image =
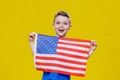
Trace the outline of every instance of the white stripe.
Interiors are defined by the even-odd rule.
[[[62,52],[66,54],[78,55],[79,56],[88,57],[88,54],[77,52],[66,50],[61,49],[57,49],[57,52]]]
[[[69,60],[80,62],[85,62],[86,64],[87,60],[83,59],[75,58],[65,56],[59,55],[55,55],[43,54],[36,54],[43,57],[51,57],[64,59]]]
[[[79,42],[75,41],[77,42],[73,41],[63,40],[59,39],[59,42],[71,43],[76,44],[81,44],[90,46],[90,42]]]
[[[81,68],[86,68],[86,65],[74,64],[65,62],[54,60],[44,60],[36,59],[35,62],[48,63],[57,64],[69,66],[71,67],[72,65],[72,67]]]
[[[80,47],[76,46],[67,45],[63,44],[58,44],[58,46],[62,47],[75,49],[80,50],[89,51],[89,48]]]
[[[75,70],[74,70],[63,68],[51,66],[38,66],[38,65],[35,67],[40,68],[47,69],[56,70],[68,72],[81,74],[85,74],[85,71]]]

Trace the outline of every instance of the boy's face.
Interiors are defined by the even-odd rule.
[[[60,15],[56,17],[54,23],[54,27],[58,37],[65,37],[67,32],[70,28],[71,27],[70,23],[70,19],[64,16]]]

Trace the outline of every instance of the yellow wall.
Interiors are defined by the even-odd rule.
[[[0,3],[0,56],[0,80],[41,80],[42,75],[42,71],[36,71],[34,67],[33,58],[33,57],[28,41],[28,34],[33,31],[39,33],[53,35],[55,35],[55,32],[52,26],[52,23],[54,14],[60,10],[64,10],[68,12],[71,16],[72,22],[72,27],[70,31],[68,32],[67,37],[79,38],[86,39],[92,39],[96,40],[98,44],[98,48],[97,49],[94,53],[89,59],[88,61],[86,77],[81,78],[81,77],[72,76],[72,80],[120,80],[119,74],[120,70],[120,57],[119,59],[120,54],[119,49],[120,49],[119,44],[120,46],[120,28],[119,30],[120,24],[120,4],[119,0],[1,0]]]

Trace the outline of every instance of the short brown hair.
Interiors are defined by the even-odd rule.
[[[55,14],[53,22],[54,22],[56,17],[60,15],[66,17],[70,19],[71,18],[70,17],[67,12],[63,11],[60,11],[56,14]],[[70,20],[70,24],[71,24],[71,20]]]

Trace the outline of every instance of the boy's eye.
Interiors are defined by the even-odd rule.
[[[60,24],[60,22],[56,22],[56,24]]]
[[[69,23],[65,22],[64,21],[64,25],[67,25]]]

